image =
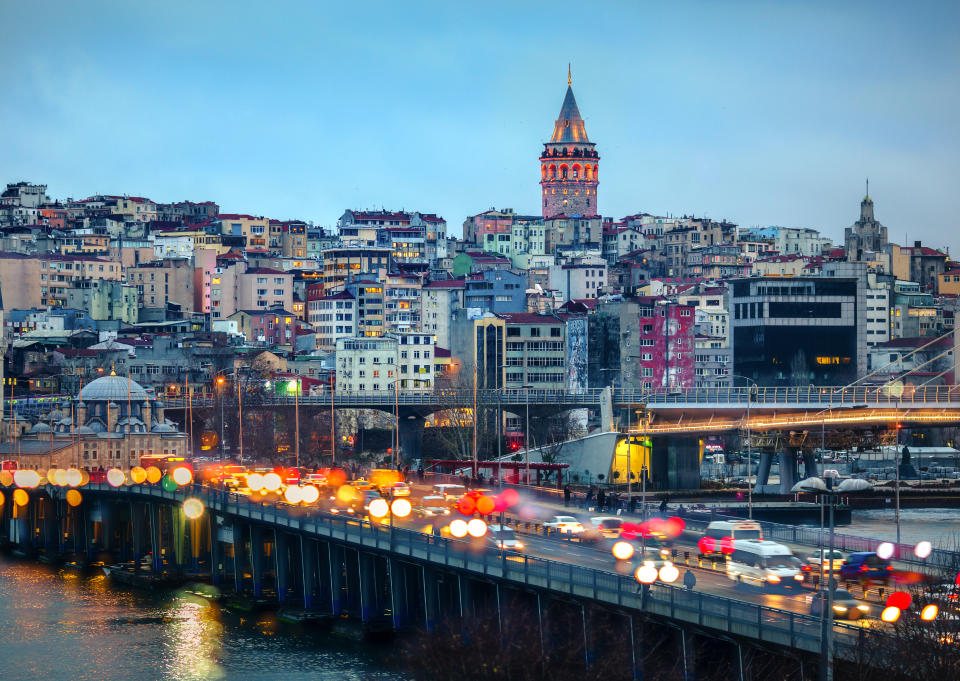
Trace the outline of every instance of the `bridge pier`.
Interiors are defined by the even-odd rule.
[[[402,409],[399,416],[399,438],[402,456],[405,460],[414,459],[423,459],[422,447],[425,419],[418,414],[410,413],[405,413]]]
[[[161,573],[163,565],[161,550],[161,529],[160,525],[161,519],[160,510],[156,504],[152,503],[147,503],[147,512],[149,517],[150,533],[150,540],[152,557],[151,564],[152,571],[156,574]]]
[[[343,547],[328,543],[327,548],[329,567],[329,578],[331,597],[331,611],[334,616],[340,616],[346,609],[349,613],[349,601],[347,559],[347,552]]]
[[[423,596],[424,628],[430,633],[434,632],[438,623],[440,615],[439,604],[439,584],[437,572],[431,568],[425,566],[421,566],[421,579],[423,587]]]
[[[406,565],[398,560],[390,558],[388,562],[388,569],[390,582],[391,612],[393,627],[396,630],[407,626],[411,620],[411,606],[407,581],[409,572]]]
[[[652,438],[651,466],[650,475],[655,489],[660,490],[691,489],[699,489],[700,481],[700,451],[701,443],[698,435],[685,436],[675,435],[671,436],[659,436]]]
[[[263,557],[264,551],[263,532],[262,528],[252,523],[249,527],[249,554],[252,578],[253,596],[256,598],[261,598],[263,591]]]
[[[798,481],[798,468],[795,455],[791,452],[779,452],[778,456],[780,471],[780,494],[789,494],[792,488]]]
[[[232,527],[231,560],[234,582],[234,589],[236,594],[240,595],[244,593],[244,576],[247,552],[247,533],[243,524],[235,520]]]
[[[804,474],[804,478],[819,476],[818,465],[816,462],[816,458],[813,452],[809,450],[804,450],[802,456],[803,456]]]
[[[304,538],[302,534],[300,537],[300,561],[302,596],[304,608],[308,610],[313,608],[314,598],[314,589],[316,582],[316,562],[317,550],[314,542]]]
[[[285,534],[275,529],[273,533],[273,539],[275,579],[275,586],[278,602],[282,604],[287,600],[287,592],[290,578],[289,569],[289,548],[287,538]]]
[[[772,464],[772,453],[764,451],[760,455],[758,466],[757,477],[754,485],[760,487],[769,484],[769,476]]]

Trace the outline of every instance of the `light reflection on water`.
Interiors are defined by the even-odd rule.
[[[219,607],[193,595],[153,595],[115,588],[104,575],[84,576],[69,570],[56,571],[46,566],[0,556],[0,647],[3,659],[3,678],[19,681],[46,681],[69,678],[78,681],[220,680],[224,681],[285,680],[403,681],[404,677],[377,664],[369,654],[369,648],[327,634],[284,626],[271,615],[238,618],[222,613]]]

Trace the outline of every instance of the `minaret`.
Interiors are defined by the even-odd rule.
[[[597,217],[598,156],[594,143],[590,142],[572,90],[572,74],[568,64],[568,87],[550,141],[544,144],[544,150],[540,157],[541,168],[542,214],[547,218],[563,215],[587,217]]]

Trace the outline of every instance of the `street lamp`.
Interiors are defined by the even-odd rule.
[[[834,511],[837,500],[837,495],[833,489],[833,478],[825,478],[826,491],[815,487],[804,487],[805,491],[821,494],[821,503],[825,497],[829,507],[829,535],[828,552],[824,557],[821,538],[819,545],[821,568],[821,574],[825,561],[829,561],[830,571],[827,584],[827,603],[823,603],[823,578],[821,577],[818,596],[820,600],[821,622],[821,633],[820,678],[824,681],[833,681],[833,605],[836,583],[833,572],[834,530],[835,530]]]
[[[220,457],[221,463],[225,456],[224,431],[224,394],[223,389],[225,382],[225,378],[219,371],[216,380],[217,389],[220,399]]]
[[[525,474],[527,486],[530,486],[530,442],[529,409],[529,394],[533,386],[524,384],[520,387],[525,390],[526,418],[526,423],[524,435],[525,451]]]
[[[751,384],[748,387],[746,417],[747,443],[747,463],[746,467],[748,490],[748,518],[752,520],[752,498],[753,482],[751,474],[752,466],[752,445],[751,426],[750,411],[753,392],[758,389],[757,383],[752,379],[748,377],[740,375],[732,374],[731,379],[741,378]]]

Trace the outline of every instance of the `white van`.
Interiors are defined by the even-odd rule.
[[[463,485],[457,484],[435,484],[433,487],[433,495],[443,497],[445,500],[458,499],[466,493],[466,489]]]
[[[802,562],[793,555],[789,548],[775,542],[756,539],[734,540],[732,553],[727,556],[726,568],[727,576],[734,581],[753,584],[757,586],[770,588],[798,586],[803,582]]]
[[[728,538],[735,540],[752,539],[759,540],[763,539],[762,527],[758,522],[746,521],[713,521],[709,523],[704,533],[704,537],[713,540],[708,546],[712,546],[712,550],[702,552],[701,556],[713,556],[721,554],[722,540]],[[702,550],[705,543],[700,543]]]

